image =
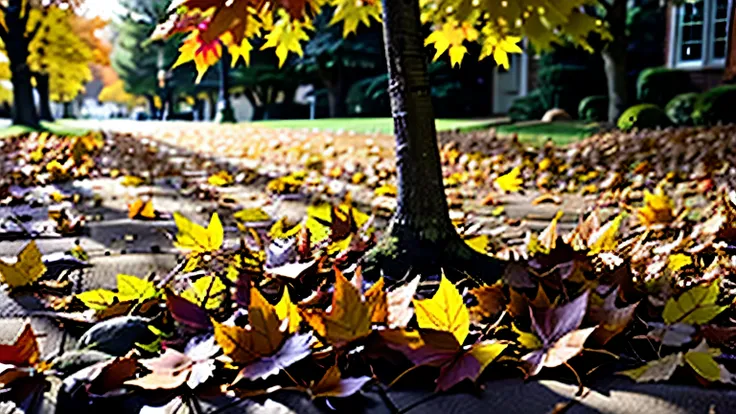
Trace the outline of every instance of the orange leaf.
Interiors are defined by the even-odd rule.
[[[36,337],[30,324],[26,324],[23,330],[12,345],[0,345],[0,363],[4,364],[8,364],[20,367],[29,367],[35,365],[38,361],[40,357],[40,351]]]

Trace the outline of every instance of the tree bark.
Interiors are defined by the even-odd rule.
[[[627,79],[627,41],[626,30],[627,8],[627,0],[614,0],[607,12],[607,20],[609,23],[609,29],[613,38],[602,52],[602,56],[604,61],[604,67],[607,79],[609,100],[609,111],[608,116],[609,122],[616,123],[621,115],[627,108],[629,101]]]
[[[27,35],[26,27],[29,13],[27,3],[22,0],[10,0],[6,6],[5,15],[5,26],[0,32],[5,45],[10,66],[14,100],[13,109],[13,124],[26,126],[34,128],[40,128],[40,120],[36,110],[32,84],[32,74],[28,65],[29,47],[34,31]]]
[[[50,104],[50,83],[48,74],[40,73],[35,73],[34,77],[36,81],[36,89],[39,95],[39,116],[41,121],[52,122],[54,121]]]
[[[389,91],[395,128],[398,187],[397,209],[391,222],[389,234],[369,256],[366,261],[381,268],[387,276],[401,278],[408,274],[418,274],[430,276],[443,269],[453,266],[477,270],[482,266],[471,265],[483,262],[482,270],[497,273],[494,277],[500,276],[498,262],[484,255],[476,254],[460,239],[451,222],[444,188],[427,65],[417,0],[383,0],[383,13],[385,46],[389,75]]]
[[[337,118],[346,116],[347,112],[346,103],[346,90],[343,75],[342,65],[338,64],[338,68],[329,69],[319,68],[318,72],[322,82],[327,91],[329,118]]]
[[[236,122],[230,94],[230,72],[231,60],[232,58],[226,48],[223,47],[222,58],[220,62],[220,87],[217,108],[217,115],[215,121],[221,123],[232,123]]]
[[[64,102],[63,105],[63,118],[66,119],[75,119],[76,117],[75,113],[74,112],[74,101],[70,101],[68,102]]]

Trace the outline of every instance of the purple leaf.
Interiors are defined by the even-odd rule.
[[[249,379],[253,380],[267,377],[278,374],[281,370],[303,359],[311,354],[311,346],[313,339],[311,334],[293,336],[287,339],[279,350],[273,355],[269,357],[263,357],[243,368],[234,382],[235,383],[242,379]]]
[[[197,330],[206,330],[212,328],[212,324],[208,314],[205,310],[193,303],[169,291],[166,293],[167,301],[167,306],[172,316],[177,322]]]
[[[589,295],[588,290],[585,293],[573,301],[562,306],[546,309],[537,309],[530,307],[532,324],[545,347],[550,346],[567,334],[578,328],[582,322],[586,313]]]

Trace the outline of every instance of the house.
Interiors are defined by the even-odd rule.
[[[735,0],[702,0],[693,3],[684,2],[680,5],[670,4],[667,9],[667,29],[665,47],[665,61],[668,67],[684,70],[689,73],[693,83],[702,91],[722,83],[726,80],[736,80],[736,14],[734,10]],[[726,72],[727,64],[730,69]]]

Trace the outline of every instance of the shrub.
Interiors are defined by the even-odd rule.
[[[665,111],[670,120],[675,124],[685,126],[693,124],[692,114],[693,114],[695,103],[699,96],[697,93],[687,93],[678,95],[671,99],[665,108]]]
[[[609,101],[607,96],[601,95],[596,95],[594,96],[588,96],[581,101],[578,108],[578,115],[580,119],[589,122],[603,122],[608,120],[608,111]]]
[[[712,89],[698,96],[694,106],[694,110],[692,114],[693,120],[696,125],[713,125],[719,123],[736,123],[736,85],[724,85]]]
[[[539,88],[541,92],[541,97],[545,110],[556,108],[560,108],[571,114],[576,113],[579,104],[582,99],[593,91],[598,91],[604,87],[605,83],[605,79],[601,78],[595,71],[591,71],[587,67],[578,65],[558,64],[540,69],[538,75]]]
[[[637,98],[639,102],[657,105],[661,107],[665,105],[674,97],[681,94],[691,92],[695,92],[696,90],[690,79],[689,75],[686,71],[659,67],[661,68],[648,68],[640,73],[637,83]]]
[[[507,113],[513,122],[519,122],[536,120],[540,120],[543,116],[546,110],[541,98],[541,92],[539,89],[535,89],[526,96],[516,99]]]
[[[634,128],[643,129],[653,129],[659,127],[663,127],[671,125],[669,119],[663,110],[658,106],[651,104],[640,104],[627,109],[621,116],[618,121],[618,127],[624,131],[628,131]]]

